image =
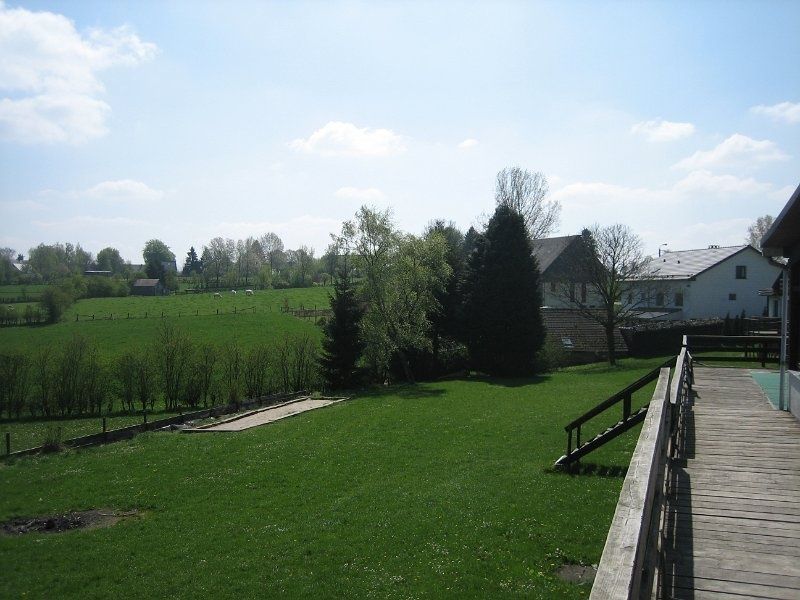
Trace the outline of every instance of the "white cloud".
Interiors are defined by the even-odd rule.
[[[62,15],[49,12],[35,12],[20,8],[8,8],[0,1],[0,85],[7,96],[0,99],[0,138],[23,143],[81,143],[107,134],[106,119],[110,111],[109,105],[98,97],[105,90],[97,74],[103,70],[117,66],[135,66],[154,57],[157,51],[155,44],[144,42],[126,26],[109,30],[93,29],[83,34],[77,31],[73,22]]]
[[[102,182],[85,191],[84,195],[89,198],[102,200],[136,202],[139,201],[155,201],[163,199],[165,195],[163,191],[152,188],[142,182],[128,179]]]
[[[151,187],[142,182],[128,179],[101,182],[85,190],[76,190],[62,191],[49,189],[41,191],[39,195],[43,197],[63,198],[72,200],[85,199],[114,202],[151,202],[161,200],[166,196],[165,192]]]
[[[785,153],[773,142],[769,140],[755,140],[747,136],[737,133],[730,136],[711,150],[705,151],[699,151],[675,164],[674,168],[692,170],[745,166],[785,160],[791,158]]]
[[[336,198],[348,200],[355,200],[359,202],[373,202],[385,200],[386,196],[382,191],[376,188],[341,187],[333,194]]]
[[[291,142],[290,146],[298,151],[325,156],[376,156],[380,157],[400,154],[406,150],[405,137],[387,129],[378,129],[360,128],[351,123],[331,121],[311,134],[307,139],[297,139]]]
[[[800,123],[800,103],[794,103],[786,101],[771,106],[761,105],[755,106],[750,109],[752,113],[766,116],[776,121],[781,121],[792,124]]]
[[[471,149],[475,147],[479,144],[479,140],[472,138],[468,138],[459,143],[457,147],[462,150],[467,150]]]
[[[47,221],[37,220],[32,221],[33,225],[46,229],[57,229],[60,235],[63,232],[77,232],[82,233],[86,227],[100,228],[117,227],[127,227],[144,225],[147,222],[141,220],[123,217],[113,217],[109,218],[86,215],[81,216],[76,216],[58,220]]]
[[[673,141],[690,136],[695,132],[695,127],[692,123],[672,122],[660,119],[655,120],[645,121],[634,124],[631,129],[631,133],[645,137],[648,141],[655,142]]]
[[[685,193],[702,193],[736,195],[740,194],[749,195],[767,194],[774,191],[773,185],[766,182],[760,182],[751,177],[741,178],[731,175],[714,175],[706,170],[698,170],[690,173],[683,179],[676,183],[673,189],[678,192]]]

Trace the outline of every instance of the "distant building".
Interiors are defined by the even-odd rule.
[[[565,236],[541,239],[533,241],[533,253],[537,260],[540,272],[540,280],[542,288],[542,305],[546,307],[567,308],[576,308],[570,298],[574,298],[588,308],[594,308],[601,305],[592,295],[588,277],[580,273],[580,265],[586,265],[588,260],[593,260],[582,235]]]
[[[85,276],[94,277],[112,277],[112,271],[106,270],[87,270],[83,272]]]
[[[168,272],[177,272],[177,267],[175,259],[170,261],[161,261],[161,264],[163,269],[165,273]]]
[[[623,301],[632,304],[638,304],[637,310],[647,311],[654,316],[671,319],[699,319],[740,315],[743,311],[748,316],[759,316],[770,314],[772,307],[767,302],[778,302],[775,298],[762,295],[765,289],[771,288],[783,269],[782,265],[764,256],[750,244],[726,247],[712,246],[702,249],[662,252],[661,256],[652,260],[648,277],[640,282]]]
[[[607,358],[608,354],[605,329],[600,323],[576,310],[567,308],[550,308],[544,307],[541,312],[549,343],[563,348],[570,364],[578,364],[592,362]],[[619,329],[614,327],[615,351],[616,356],[622,356],[628,353],[628,347]]]
[[[132,290],[132,294],[142,296],[156,296],[165,294],[165,289],[159,279],[138,279],[133,283]]]

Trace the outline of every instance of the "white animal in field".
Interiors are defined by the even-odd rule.
[[[216,298],[221,298],[221,294],[218,292],[217,292],[213,294],[213,297]]]
[[[238,294],[237,293],[237,291],[235,290],[231,290],[231,293],[234,295]]]
[[[253,290],[249,289],[248,288],[245,292],[246,296],[252,296],[253,294]]]

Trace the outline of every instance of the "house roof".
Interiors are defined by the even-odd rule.
[[[533,253],[537,260],[540,272],[544,273],[574,240],[580,237],[579,235],[566,236],[540,239],[533,241]]]
[[[571,351],[605,353],[607,348],[604,328],[596,321],[573,309],[543,308],[541,312],[547,334],[555,343],[560,342],[564,348]],[[628,351],[627,345],[618,328],[614,328],[615,348],[616,353],[624,353]]]
[[[800,241],[800,186],[798,186],[781,212],[770,228],[762,238],[761,244],[765,256],[790,256],[792,247],[797,246]]]
[[[137,287],[155,287],[159,283],[160,279],[137,279],[132,286]]]
[[[748,245],[738,245],[740,246],[716,247],[711,247],[704,249],[698,249],[678,251],[667,251],[657,258],[653,258],[650,264],[652,278],[659,279],[688,279],[694,277],[738,253],[752,247]]]

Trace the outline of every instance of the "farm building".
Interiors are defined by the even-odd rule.
[[[704,249],[662,252],[661,256],[652,259],[650,274],[631,293],[627,299],[629,303],[640,302],[643,310],[653,315],[668,319],[688,320],[741,315],[743,311],[747,316],[762,316],[772,312],[768,302],[778,302],[777,298],[762,295],[765,289],[771,288],[783,269],[782,265],[764,256],[751,245],[721,247],[712,245]]]
[[[138,279],[133,283],[132,290],[132,294],[142,296],[153,296],[164,295],[165,289],[159,279]]]

